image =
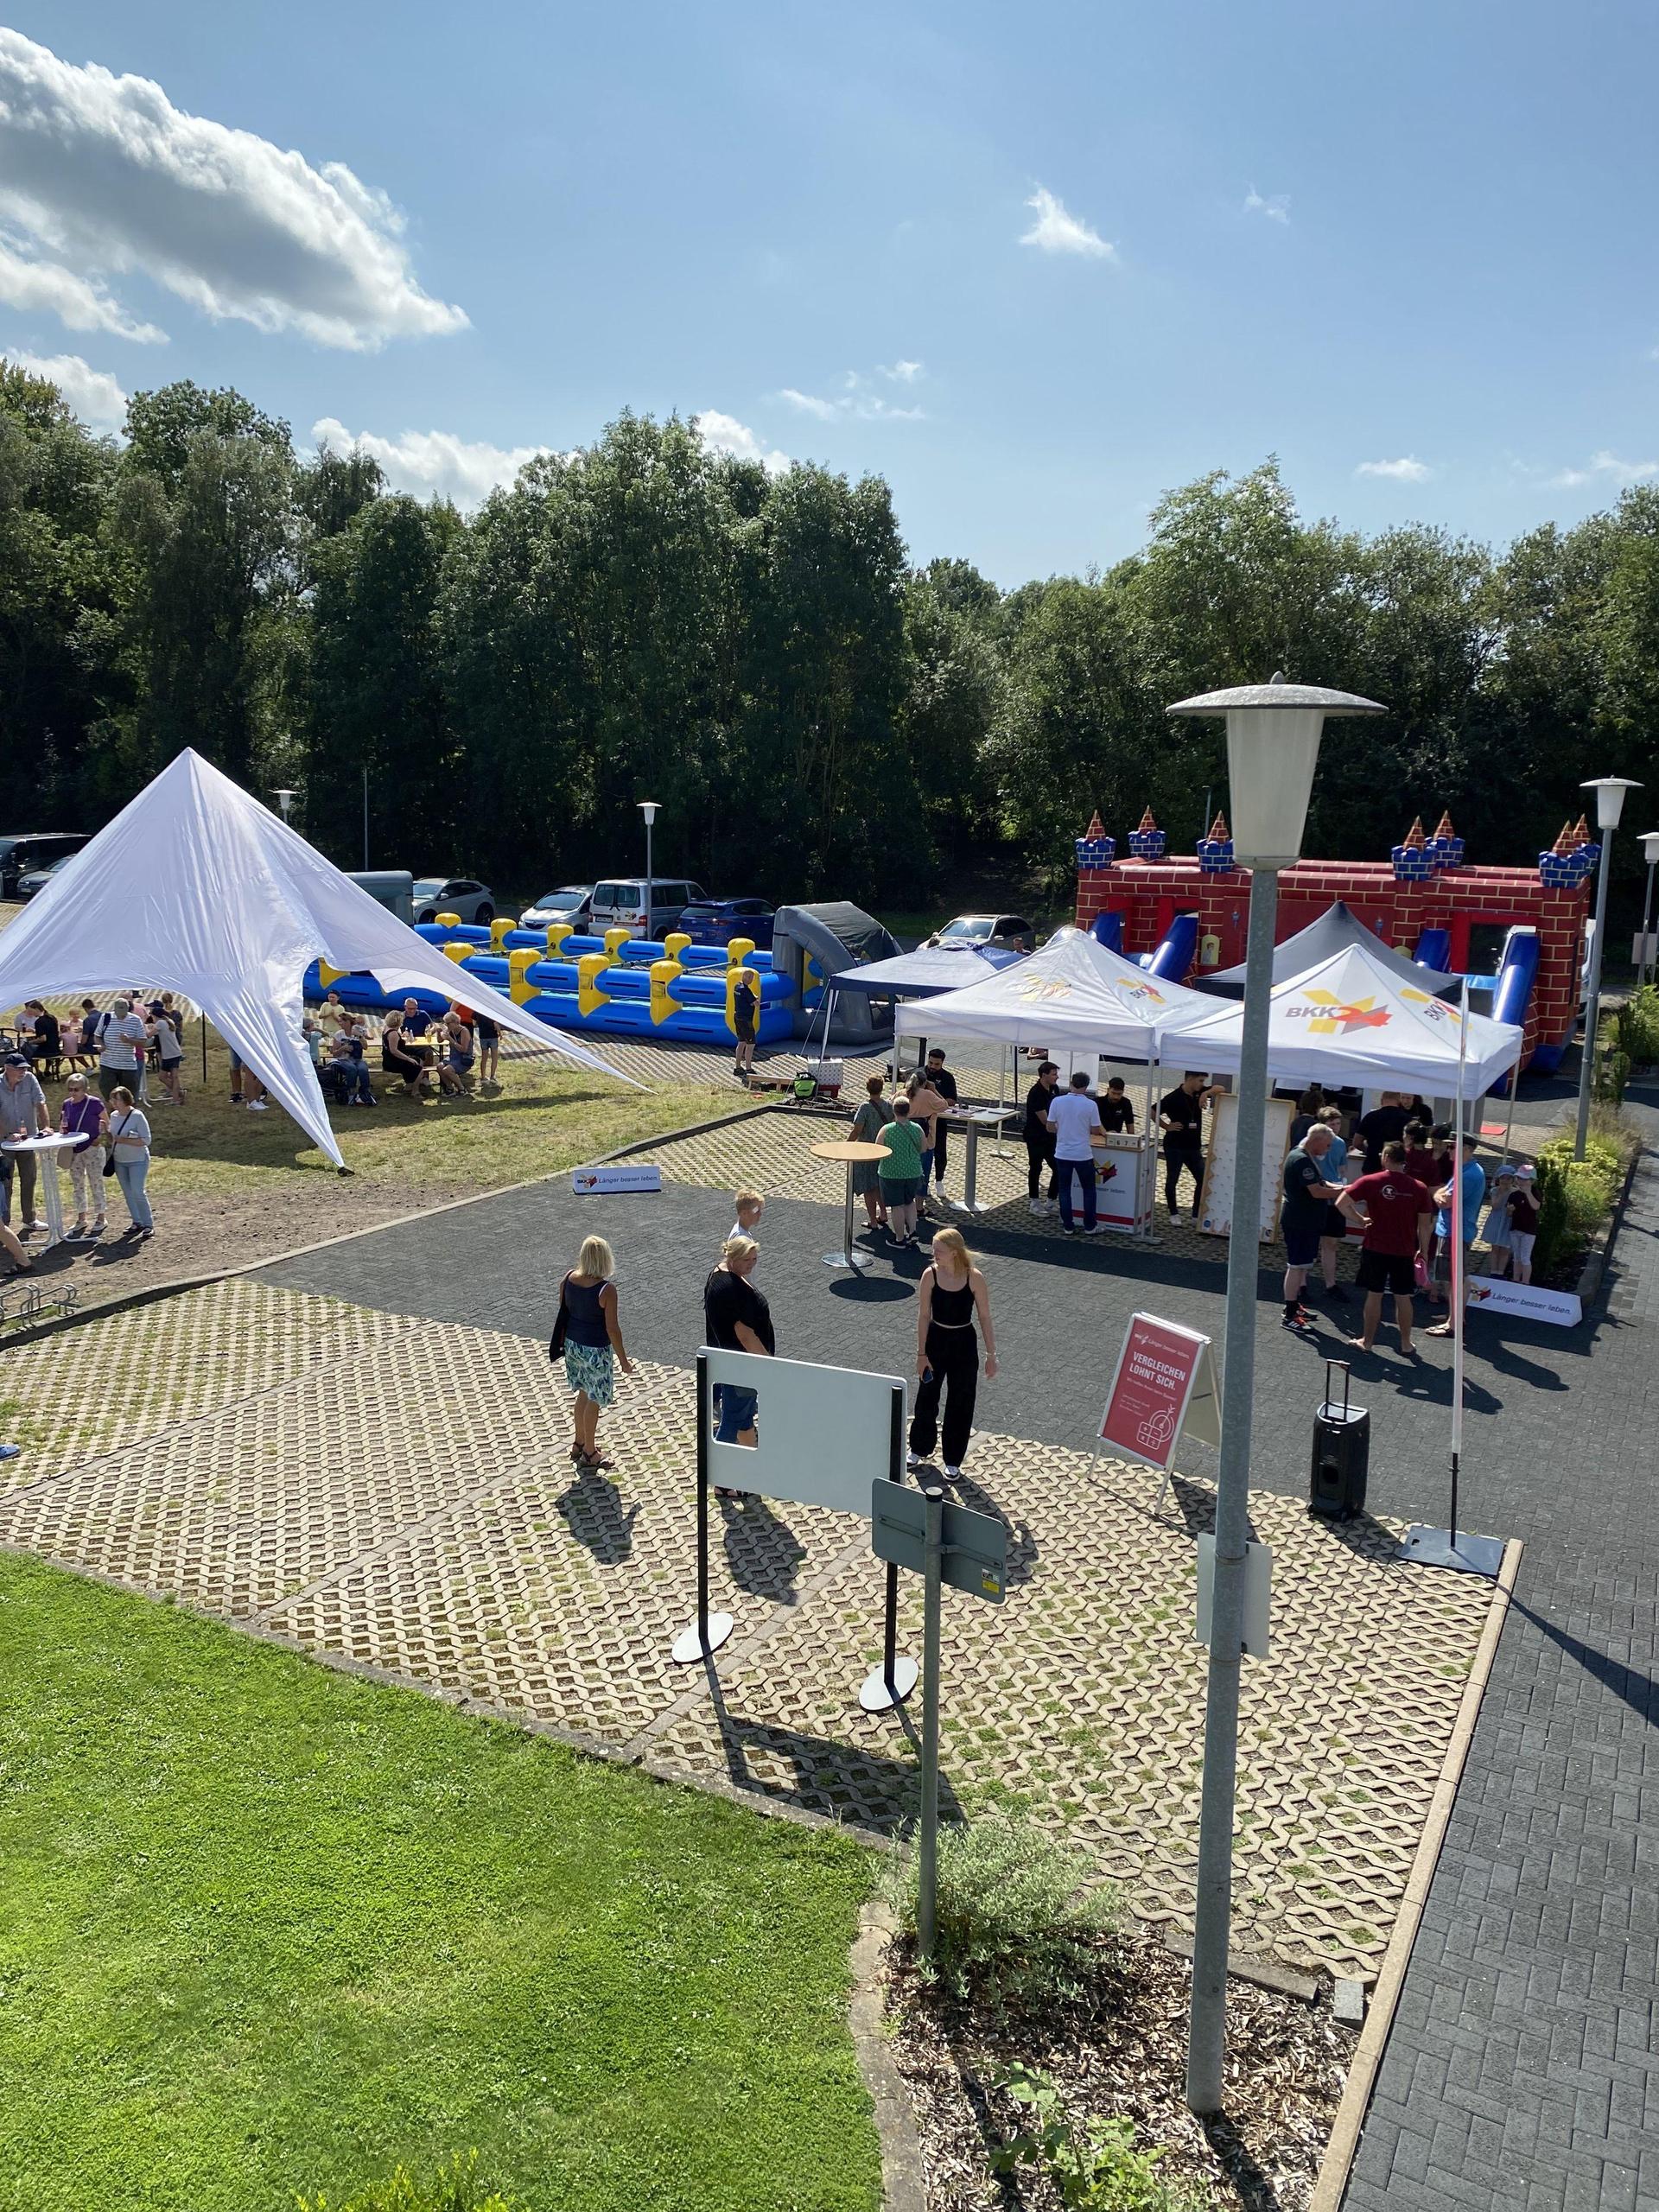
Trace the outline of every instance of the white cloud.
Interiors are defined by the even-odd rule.
[[[874,377],[850,369],[842,372],[842,391],[830,397],[785,387],[777,396],[798,410],[825,423],[849,420],[873,421],[912,421],[925,419],[922,407],[896,405],[874,388],[875,378],[911,385],[924,374],[921,363],[906,361],[877,369]]]
[[[411,274],[402,218],[387,197],[336,162],[315,168],[298,152],[174,107],[159,85],[142,78],[68,64],[16,31],[0,29],[0,218],[101,295],[101,279],[139,271],[215,320],[237,319],[268,333],[292,331],[324,345],[364,351],[393,338],[443,334],[467,326],[463,311],[425,295]]]
[[[1414,483],[1428,481],[1434,473],[1432,467],[1411,455],[1396,458],[1363,461],[1357,466],[1356,475]]]
[[[553,450],[543,445],[505,449],[485,442],[468,442],[444,431],[404,432],[394,440],[368,433],[353,434],[335,418],[321,418],[312,426],[315,447],[347,450],[358,446],[380,464],[393,488],[421,496],[436,493],[468,510],[480,505],[494,488],[511,484],[524,464]]]
[[[715,453],[760,462],[769,474],[782,474],[791,466],[790,456],[777,449],[767,448],[753,430],[728,415],[713,410],[704,410],[692,418],[703,443]]]
[[[1021,235],[1019,242],[1046,252],[1116,259],[1116,246],[1101,238],[1089,224],[1070,213],[1058,197],[1039,185],[1024,205],[1034,211],[1037,218],[1031,229]]]
[[[1243,204],[1243,211],[1248,213],[1261,213],[1266,219],[1288,226],[1290,201],[1288,195],[1262,195],[1253,185],[1249,189]]]
[[[79,355],[41,356],[15,348],[6,348],[3,357],[13,366],[55,385],[75,415],[94,429],[119,430],[124,423],[128,396],[112,375],[95,370]]]
[[[48,312],[73,331],[100,331],[140,343],[165,343],[167,334],[154,325],[136,321],[101,288],[58,264],[26,258],[0,239],[0,302],[25,313]]]
[[[1659,460],[1637,462],[1626,461],[1605,448],[1597,452],[1583,468],[1567,467],[1548,479],[1553,486],[1574,487],[1595,481],[1611,483],[1624,487],[1659,479]]]

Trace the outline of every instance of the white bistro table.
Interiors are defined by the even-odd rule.
[[[49,1249],[64,1240],[62,1199],[58,1172],[60,1159],[77,1148],[77,1137],[55,1133],[5,1141],[0,1148],[11,1160],[30,1155],[40,1163],[39,1185],[47,1230],[46,1243],[40,1249]]]
[[[991,1209],[976,1199],[977,1155],[982,1132],[1001,1130],[1016,1109],[999,1108],[960,1109],[938,1117],[941,1124],[952,1129],[966,1128],[966,1141],[963,1198],[955,1203],[958,1211],[976,1216]]]

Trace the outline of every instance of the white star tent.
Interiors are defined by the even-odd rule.
[[[1459,1009],[1394,971],[1385,962],[1356,943],[1274,987],[1270,997],[1268,1068],[1281,1081],[1415,1090],[1429,1097],[1454,1096],[1459,1090],[1459,1032],[1467,1020],[1461,1095],[1478,1097],[1521,1057],[1522,1029]],[[1209,1018],[1183,1030],[1180,1046],[1189,1065],[1215,1072],[1237,1071],[1242,1050],[1243,1007],[1230,1003],[1214,1007]]]
[[[928,1039],[969,1037],[1015,1045],[1039,1045],[1054,1052],[1068,1047],[1128,1060],[1157,1060],[1160,1041],[1217,1013],[1217,1001],[1166,979],[1156,978],[1086,933],[1077,932],[1051,942],[1042,950],[985,980],[927,1001],[922,1020]]]
[[[201,1010],[283,1106],[338,1166],[343,1164],[302,1032],[303,976],[313,959],[342,971],[368,971],[390,995],[423,988],[487,1011],[493,1020],[583,1065],[628,1082],[607,1064],[470,976],[380,905],[264,807],[191,749],[185,749],[51,880],[0,938],[0,1010],[32,997],[123,991],[136,982],[173,991]]]

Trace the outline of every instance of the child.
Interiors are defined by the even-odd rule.
[[[1514,1278],[1517,1283],[1530,1284],[1532,1278],[1532,1255],[1541,1213],[1529,1166],[1516,1170],[1517,1186],[1510,1193],[1507,1202],[1510,1246],[1512,1257]]]
[[[1522,1170],[1514,1164],[1501,1166],[1495,1179],[1491,1201],[1483,1226],[1483,1234],[1490,1253],[1487,1272],[1491,1277],[1503,1278],[1510,1269],[1512,1255],[1510,1217],[1507,1203]]]
[[[746,1237],[758,1244],[760,1223],[766,1202],[761,1194],[749,1188],[741,1188],[734,1193],[735,1222],[727,1238]]]

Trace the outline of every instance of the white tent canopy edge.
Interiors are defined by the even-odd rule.
[[[136,982],[175,992],[204,1014],[289,1115],[338,1166],[344,1164],[302,1033],[303,976],[314,959],[343,972],[368,972],[389,995],[423,988],[487,1011],[493,1020],[579,1065],[631,1084],[633,1080],[469,975],[382,906],[256,799],[188,747],[52,879],[0,939],[0,1010],[32,997],[121,992]]]

